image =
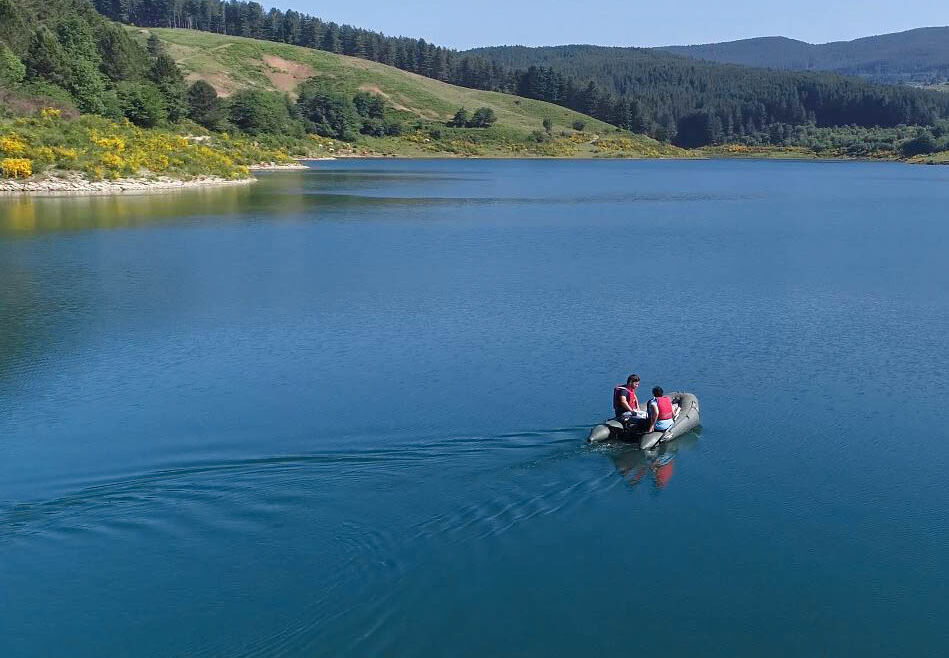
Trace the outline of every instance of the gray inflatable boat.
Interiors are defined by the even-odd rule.
[[[668,442],[680,437],[694,429],[700,424],[699,409],[699,404],[696,396],[690,393],[678,392],[667,393],[672,402],[679,405],[679,412],[675,419],[673,426],[664,432],[655,431],[646,433],[627,427],[620,421],[616,419],[607,420],[592,429],[587,439],[587,443],[598,443],[612,441],[637,442],[644,449],[650,449],[661,443]],[[639,406],[641,410],[645,411],[646,402],[642,402]]]

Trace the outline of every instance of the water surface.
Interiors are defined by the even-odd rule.
[[[644,655],[687,656],[940,655],[947,642],[949,530],[946,340],[949,321],[948,223],[949,169],[888,164],[726,161],[347,161],[315,164],[310,171],[265,173],[257,185],[137,196],[0,198],[0,655],[455,656]],[[589,426],[609,414],[611,387],[634,370],[645,384],[695,391],[702,403],[702,431],[656,455],[582,444]]]

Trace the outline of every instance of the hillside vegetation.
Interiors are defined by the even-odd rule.
[[[121,26],[99,15],[86,0],[0,0],[0,177],[22,179],[42,174],[60,177],[79,174],[89,179],[247,177],[249,165],[292,163],[292,156],[363,155],[623,156],[650,157],[681,154],[680,150],[643,137],[628,135],[607,124],[555,105],[501,94],[460,88],[379,64],[304,48],[186,30],[147,31]]]
[[[791,70],[820,70],[860,76],[878,82],[894,83],[903,82],[924,85],[935,85],[949,81],[949,27],[928,27],[846,41],[812,44],[783,37],[766,37],[697,45],[664,47],[660,49],[672,53],[709,61]]]
[[[430,78],[470,88],[506,92],[567,107],[628,130],[688,148],[734,141],[756,145],[781,143],[799,127],[859,126],[865,128],[892,128],[903,124],[928,127],[949,115],[949,97],[924,90],[875,85],[831,74],[799,73],[749,68],[692,60],[656,50],[586,46],[539,48],[499,47],[458,52],[410,37],[394,37],[348,25],[340,25],[306,14],[277,7],[266,10],[257,2],[239,0],[93,0],[100,11],[118,21],[146,27],[180,27],[296,45],[377,62]]]
[[[854,125],[867,128],[889,128],[904,125],[932,126],[949,116],[949,96],[937,92],[900,86],[872,84],[862,80],[833,74],[780,71],[700,61],[649,49],[576,45],[532,48],[512,46],[476,49],[473,53],[506,66],[537,70],[537,83],[533,90],[519,90],[522,94],[544,98],[558,92],[559,79],[586,76],[592,88],[634,99],[640,108],[644,130],[661,139],[669,138],[679,146],[694,147],[730,141],[773,142],[799,126],[832,127]]]
[[[367,60],[292,45],[183,29],[164,28],[130,29],[142,40],[155,33],[190,81],[205,80],[224,98],[248,89],[287,93],[296,99],[301,84],[313,78],[330,90],[349,96],[365,93],[385,99],[386,112],[403,126],[401,135],[378,138],[359,137],[355,145],[380,153],[408,155],[429,155],[446,154],[507,156],[514,155],[574,156],[595,155],[632,157],[683,156],[683,151],[640,135],[619,134],[613,126],[558,105],[511,95],[460,87]],[[490,108],[496,120],[488,127],[476,129],[447,126],[461,107],[471,112],[478,108]]]
[[[286,162],[290,158],[282,151],[271,150],[237,136],[215,135],[186,119],[187,108],[185,83],[172,59],[158,52],[151,52],[131,39],[124,28],[104,19],[83,0],[0,0],[0,176],[7,178],[28,178],[40,173],[81,174],[91,179],[150,176],[239,178],[248,176],[247,165],[263,162]]]
[[[893,158],[943,163],[949,144],[949,94],[874,84],[830,74],[781,72],[696,61],[661,52],[579,46],[552,48],[495,48],[464,55],[417,40],[390,37],[275,9],[264,14],[259,4],[239,1],[130,0],[97,3],[97,7],[126,20],[189,25],[185,28],[123,26],[100,15],[87,0],[0,0],[0,175],[11,178],[78,172],[92,179],[150,177],[247,177],[249,164],[292,162],[292,157],[362,155],[534,157],[689,157],[693,155],[798,155]],[[266,38],[262,40],[189,28],[236,30]],[[614,121],[613,125],[568,108],[572,106]],[[469,81],[467,88],[450,84],[439,77]],[[508,93],[471,88],[494,85]]]

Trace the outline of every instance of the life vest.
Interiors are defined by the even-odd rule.
[[[666,460],[661,460],[654,465],[654,470],[653,474],[656,486],[660,489],[664,488],[674,473],[675,463],[673,457]]]
[[[670,420],[674,418],[674,412],[671,401],[668,396],[661,396],[657,398],[653,398],[656,404],[658,411],[658,416],[657,420]]]
[[[638,407],[638,400],[635,394],[633,387],[628,385],[619,385],[614,388],[613,402],[614,410],[618,415],[626,411],[620,404],[620,399],[623,397],[622,392],[628,392],[628,398],[629,406],[635,411]]]

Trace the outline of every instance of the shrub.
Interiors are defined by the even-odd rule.
[[[68,91],[61,87],[52,83],[41,80],[35,80],[29,82],[21,87],[22,92],[29,96],[39,98],[43,106],[49,106],[53,103],[75,109],[74,101]]]
[[[214,87],[205,81],[197,80],[187,91],[188,117],[204,127],[213,130],[219,130],[224,127],[225,119],[225,114],[223,106]]]
[[[120,109],[123,115],[136,125],[147,128],[155,126],[165,119],[166,113],[164,102],[157,89],[153,85],[130,82],[121,82],[117,87],[117,93]]]
[[[301,125],[291,117],[287,96],[279,93],[255,90],[243,90],[235,94],[229,99],[228,108],[229,119],[240,130],[252,135],[265,133],[302,135]]]
[[[210,175],[232,178],[247,175],[246,165],[262,162],[286,162],[291,160],[284,150],[264,148],[245,139],[225,136],[204,136],[200,142],[160,129],[141,129],[127,121],[113,122],[97,116],[87,115],[74,120],[33,118],[4,121],[0,120],[0,140],[9,153],[0,152],[0,157],[9,160],[4,175],[21,177],[28,174],[20,160],[29,162],[33,174],[48,165],[63,170],[81,171],[94,178],[144,175],[160,173],[183,177]]]
[[[911,157],[936,152],[938,149],[938,145],[932,133],[924,130],[920,135],[904,142],[900,145],[900,152],[905,157]]]
[[[470,127],[481,128],[488,127],[497,121],[494,111],[490,108],[486,107],[480,107],[475,111],[467,125]]]
[[[14,54],[6,44],[0,41],[0,84],[11,86],[19,85],[25,77],[26,72],[26,68],[22,61]]]
[[[353,102],[348,96],[328,89],[315,81],[302,85],[298,105],[307,123],[307,129],[322,136],[351,141],[355,138],[355,133],[360,127],[359,115]],[[384,133],[381,121],[368,121],[362,126],[369,131],[376,131],[378,122],[379,129]]]
[[[385,100],[380,96],[366,92],[358,92],[353,98],[353,104],[358,114],[364,117],[378,119],[384,118],[385,108]]]
[[[469,116],[467,110],[462,106],[455,114],[452,119],[448,121],[446,125],[449,127],[466,127],[469,122]]]
[[[173,58],[162,52],[157,56],[149,72],[149,77],[154,83],[160,92],[164,101],[169,120],[177,121],[187,115],[188,110],[187,95],[187,89],[184,79]]]
[[[385,124],[381,120],[373,119],[367,119],[362,122],[359,132],[368,136],[381,137],[385,135]]]
[[[0,172],[4,177],[11,178],[24,178],[32,176],[32,164],[31,160],[24,158],[5,158],[0,161]]]
[[[581,120],[575,120],[572,124],[573,129],[580,132],[584,131],[585,127],[585,122]]]
[[[18,155],[23,153],[26,149],[27,145],[20,136],[14,134],[12,135],[8,135],[0,136],[0,152],[7,155]]]

